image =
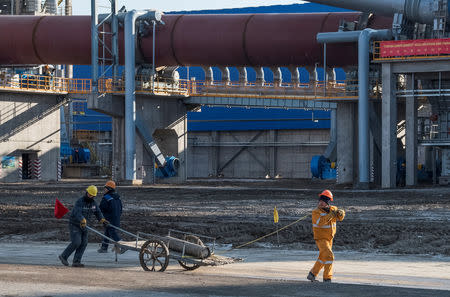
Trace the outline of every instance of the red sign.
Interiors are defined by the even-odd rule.
[[[384,41],[380,42],[380,57],[383,58],[395,57],[416,56],[436,56],[441,55],[450,54],[450,39],[427,39],[425,40],[412,40],[390,41]]]

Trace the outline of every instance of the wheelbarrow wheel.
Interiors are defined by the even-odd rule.
[[[178,260],[179,264],[186,270],[194,270],[200,267],[200,266],[201,265],[189,262],[188,262],[185,260]],[[189,235],[186,235],[184,240],[188,241],[188,242],[204,246],[203,241],[202,243],[201,239],[196,236],[188,234]]]
[[[165,243],[157,239],[152,239],[145,242],[142,246],[139,255],[140,263],[142,267],[145,271],[154,271],[163,272],[167,268],[169,261],[169,251]]]

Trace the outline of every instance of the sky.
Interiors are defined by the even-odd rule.
[[[187,11],[192,10],[215,9],[247,7],[274,5],[295,4],[303,3],[306,1],[292,0],[215,0],[175,0],[155,1],[133,0],[118,0],[118,8],[119,10],[124,4],[127,10],[137,9],[135,10],[144,9],[154,9],[162,11]],[[74,15],[90,15],[90,10],[91,0],[76,0],[72,2]],[[108,0],[97,0],[99,13],[107,12],[110,3]]]

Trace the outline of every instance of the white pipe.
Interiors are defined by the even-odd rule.
[[[126,13],[124,19],[125,27],[124,31],[125,39],[125,176],[126,180],[136,180],[136,149],[135,145],[136,137],[136,113],[135,90],[136,37],[136,28],[135,24],[138,17],[149,19],[151,21],[161,21],[162,14],[157,11],[139,11],[133,10]]]
[[[136,33],[135,22],[138,16],[142,15],[142,13],[133,10],[126,13],[125,18],[125,98],[125,176],[126,180],[136,180],[136,150],[135,146],[136,132],[135,128],[136,118],[135,87],[135,43]]]

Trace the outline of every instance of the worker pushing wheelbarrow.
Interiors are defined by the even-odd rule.
[[[116,241],[91,227],[87,226],[89,230],[110,241],[115,245],[114,249],[117,261],[118,254],[128,250],[139,252],[139,260],[143,269],[147,271],[157,271],[162,272],[166,270],[170,259],[176,260],[185,270],[193,270],[203,266],[210,266],[221,265],[234,262],[235,259],[214,255],[215,243],[215,238],[186,232],[171,229],[167,236],[162,236],[140,232],[134,234],[118,227],[109,225],[118,231],[128,235],[135,239],[133,243],[127,243],[120,241]],[[201,238],[212,241],[212,245],[205,245]]]

